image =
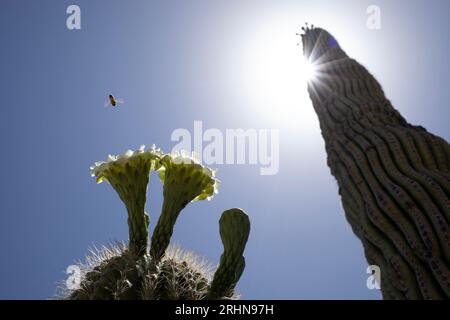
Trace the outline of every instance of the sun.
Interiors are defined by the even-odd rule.
[[[309,59],[303,58],[302,60],[301,58],[300,66],[301,64],[300,70],[303,74],[303,76],[304,80],[308,82],[313,81],[316,77],[317,68],[315,64],[311,61]]]
[[[314,111],[312,107],[307,88],[308,82],[314,80],[317,72],[314,64],[304,58],[301,46],[297,46],[298,40],[295,36],[295,32],[288,33],[274,28],[263,32],[255,33],[253,37],[248,41],[239,53],[237,62],[235,66],[233,78],[239,80],[239,91],[246,100],[248,113],[253,117],[257,117],[266,123],[279,127],[285,128],[289,126],[307,130],[316,124]]]

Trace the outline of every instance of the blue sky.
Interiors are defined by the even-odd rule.
[[[319,126],[309,101],[305,98],[306,84],[299,83],[301,51],[295,34],[306,21],[327,29],[334,35],[348,54],[362,63],[374,74],[397,109],[409,120],[448,140],[450,136],[448,100],[450,40],[446,33],[450,26],[450,3],[446,1],[168,1],[3,1],[0,6],[0,28],[1,38],[0,73],[2,105],[0,109],[1,172],[0,231],[0,299],[41,299],[53,296],[57,282],[64,279],[67,266],[84,257],[89,247],[127,238],[126,211],[112,188],[106,184],[96,185],[88,166],[108,155],[154,143],[168,152],[176,144],[169,139],[176,128],[193,130],[194,120],[201,120],[205,129],[278,129],[280,133],[280,167],[277,175],[261,176],[256,165],[217,165],[221,192],[210,202],[193,202],[182,213],[176,225],[173,241],[217,264],[222,250],[218,229],[218,220],[222,211],[232,207],[242,207],[251,217],[252,230],[245,254],[248,265],[237,287],[245,299],[380,299],[380,292],[366,288],[366,264],[361,245],[346,222],[338,197],[336,184],[329,171]],[[162,201],[160,181],[153,174],[149,188],[147,207],[153,228],[158,217]],[[66,25],[66,7],[73,3],[81,7],[81,30],[67,30]],[[377,4],[381,9],[381,30],[369,30],[366,26],[368,4]],[[117,110],[102,108],[109,92],[125,99],[125,104]]]

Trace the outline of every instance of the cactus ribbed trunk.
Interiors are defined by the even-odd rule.
[[[332,175],[336,178],[345,214],[354,232],[362,242],[367,260],[371,264],[380,266],[381,271],[381,288],[384,299],[444,299],[450,297],[450,146],[445,140],[430,133],[422,127],[409,124],[390,103],[376,79],[358,62],[348,57],[331,35],[323,29],[307,27],[302,37],[304,55],[316,64],[317,76],[308,83],[308,90],[315,110],[318,116]]]

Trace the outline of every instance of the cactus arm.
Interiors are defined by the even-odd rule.
[[[245,267],[245,260],[243,254],[248,238],[250,230],[250,221],[247,215],[241,209],[230,209],[223,213],[220,220],[220,234],[224,247],[224,251],[221,256],[218,269],[216,271],[208,293],[208,299],[219,299],[231,295],[236,284],[239,280]]]

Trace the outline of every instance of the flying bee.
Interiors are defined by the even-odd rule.
[[[124,103],[123,99],[115,98],[111,93],[110,95],[109,93],[107,102],[105,104],[105,108],[109,106],[115,107],[119,104],[123,104]]]

